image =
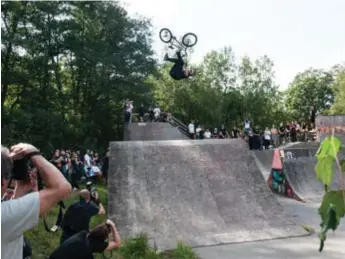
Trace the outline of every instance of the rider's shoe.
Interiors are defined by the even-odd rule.
[[[168,61],[168,54],[166,53],[164,57],[164,61]]]

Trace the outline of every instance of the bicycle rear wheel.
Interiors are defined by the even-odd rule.
[[[172,41],[173,37],[173,36],[170,30],[166,28],[164,28],[160,30],[159,35],[160,38],[162,42],[166,43],[170,43]]]
[[[187,33],[183,36],[182,40],[182,44],[187,47],[192,47],[196,45],[198,39],[197,38],[196,34],[192,33]]]

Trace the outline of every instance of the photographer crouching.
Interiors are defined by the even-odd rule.
[[[68,197],[71,192],[71,186],[65,178],[55,166],[49,162],[42,156],[37,148],[29,144],[20,143],[10,148],[1,147],[1,193],[3,198],[6,194],[7,188],[12,179],[17,181],[12,199],[1,202],[1,258],[8,259],[23,259],[23,233],[28,230],[33,228],[38,224],[39,216],[43,216],[51,210],[53,206],[57,204],[62,200]],[[39,191],[32,189],[38,184],[33,182],[36,180],[34,173],[29,174],[28,166],[28,162],[31,162],[37,173],[44,183],[45,188]]]
[[[91,218],[96,215],[105,215],[105,210],[99,199],[98,194],[95,188],[92,188],[92,183],[88,181],[87,185],[87,189],[80,190],[80,200],[72,204],[67,210],[64,217],[61,225],[63,232],[60,241],[60,245],[72,236],[84,230],[89,231],[89,227]]]
[[[121,243],[120,237],[114,223],[113,223],[109,218],[106,222],[97,226],[89,232],[86,229],[74,235],[67,240],[63,243],[50,255],[49,259],[93,259],[93,253],[101,253],[112,250],[119,247]]]

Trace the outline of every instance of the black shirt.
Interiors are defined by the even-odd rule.
[[[282,135],[285,133],[285,127],[283,126],[282,125],[279,129],[279,134]]]
[[[204,139],[204,132],[205,134],[204,130],[201,130],[199,133],[200,137],[199,135],[200,139]]]
[[[238,138],[239,131],[237,129],[233,129],[232,132],[232,137],[234,138]]]
[[[71,231],[71,230],[75,232],[82,230],[87,230],[89,229],[90,221],[93,216],[97,215],[99,211],[99,207],[93,203],[89,202],[88,203],[82,200],[83,201],[76,202],[70,205],[70,206],[66,212],[63,222],[63,229],[67,231]],[[83,212],[83,216],[78,216]]]
[[[221,131],[224,137],[226,136],[227,132],[226,128],[221,128]]]
[[[108,242],[88,238],[88,231],[84,230],[74,235],[68,239],[63,243],[50,255],[49,259],[93,259],[93,253],[102,253],[108,247]]]
[[[144,111],[145,113],[144,108],[145,107],[140,107],[139,110],[139,116],[142,117],[144,116]]]

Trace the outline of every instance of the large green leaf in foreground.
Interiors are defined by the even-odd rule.
[[[345,216],[345,207],[344,203],[343,190],[337,191],[331,191],[326,193],[323,198],[323,201],[319,209],[319,213],[321,217],[322,222],[320,223],[322,228],[319,234],[320,242],[320,247],[319,251],[321,252],[323,250],[325,239],[326,241],[328,230],[332,229],[334,231],[338,226],[340,222],[340,218]]]
[[[317,179],[327,187],[331,184],[332,180],[333,172],[333,167],[335,159],[339,150],[341,146],[341,144],[340,140],[336,137],[327,137],[321,144],[321,145],[316,155],[318,161],[315,167],[315,170]]]

